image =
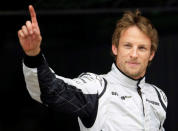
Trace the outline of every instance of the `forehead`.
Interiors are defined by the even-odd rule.
[[[127,43],[139,44],[143,44],[147,46],[151,46],[151,39],[136,26],[132,26],[130,27],[129,27],[121,32],[119,43],[125,43],[129,42]]]

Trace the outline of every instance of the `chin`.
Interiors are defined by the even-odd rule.
[[[140,75],[139,71],[128,71],[129,76],[134,77],[139,77]]]

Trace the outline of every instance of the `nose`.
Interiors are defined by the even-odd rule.
[[[137,48],[133,48],[130,53],[130,57],[133,58],[137,58],[138,56],[138,52]]]

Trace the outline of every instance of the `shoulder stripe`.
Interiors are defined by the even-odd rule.
[[[163,102],[161,98],[161,96],[159,92],[156,87],[155,87],[152,85],[156,91],[157,94],[160,102],[162,106],[166,113],[167,108],[165,104]]]
[[[98,97],[99,98],[105,93],[107,85],[107,82],[105,78],[103,78],[104,80],[104,85],[105,83],[103,91],[101,93]]]

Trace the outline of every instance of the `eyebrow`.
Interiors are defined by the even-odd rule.
[[[147,44],[143,43],[142,43],[137,46],[147,46]],[[122,42],[125,44],[132,44],[134,43],[128,42]]]

